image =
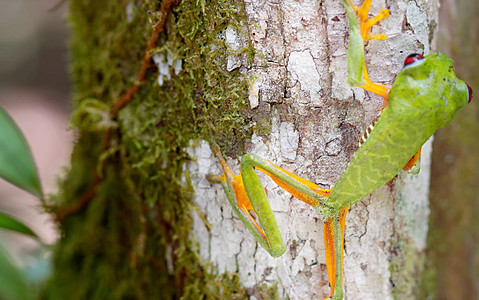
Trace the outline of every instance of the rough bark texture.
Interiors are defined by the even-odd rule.
[[[326,187],[333,186],[356,149],[357,138],[378,113],[383,99],[347,85],[346,54],[348,24],[341,1],[235,1],[231,0],[135,1],[101,1],[71,0],[69,17],[74,33],[72,41],[72,70],[74,85],[74,108],[73,121],[77,134],[71,169],[61,184],[61,191],[50,208],[57,217],[63,235],[53,253],[54,273],[44,293],[49,299],[160,299],[245,298],[247,294],[266,298],[273,291],[262,286],[277,284],[278,296],[299,299],[325,296],[329,291],[324,254],[322,223],[311,207],[296,200],[269,181],[264,181],[288,250],[280,259],[273,259],[258,245],[231,211],[219,186],[211,186],[206,180],[206,173],[221,173],[206,141],[216,141],[237,166],[238,159],[232,154],[255,153]],[[421,271],[428,212],[427,202],[429,147],[425,147],[422,174],[414,178],[404,174],[353,207],[347,220],[345,262],[345,290],[348,299],[367,299],[414,298]],[[433,40],[437,8],[437,1],[377,1],[373,2],[372,13],[387,5],[393,15],[374,28],[375,32],[387,34],[388,40],[368,42],[366,58],[372,80],[391,84],[406,55],[412,52],[429,52]]]
[[[331,187],[341,174],[356,149],[357,138],[378,113],[383,99],[347,85],[346,57],[348,23],[341,1],[286,1],[245,1],[249,36],[256,51],[254,63],[247,73],[250,79],[249,102],[253,110],[267,112],[271,114],[271,131],[267,134],[254,134],[246,150],[256,154],[325,187]],[[194,234],[200,245],[200,255],[213,263],[218,271],[239,272],[240,281],[252,292],[260,283],[278,283],[279,296],[297,299],[325,297],[329,291],[325,262],[322,229],[322,223],[312,208],[292,197],[268,180],[264,180],[268,195],[288,250],[281,258],[273,259],[257,244],[231,210],[220,187],[211,187],[204,179],[207,173],[221,174],[207,144],[203,143],[190,153],[199,159],[189,165],[194,175],[195,200],[212,225],[209,231],[197,217],[194,223]],[[345,271],[346,299],[411,299],[417,297],[423,264],[429,211],[428,203],[430,143],[423,148],[422,171],[419,177],[401,174],[394,180],[351,208],[346,224]],[[436,26],[438,2],[431,1],[373,1],[372,15],[384,7],[390,8],[391,16],[374,28],[374,32],[388,35],[386,42],[371,40],[366,48],[366,61],[373,81],[391,83],[408,54],[416,52],[429,54]],[[229,161],[238,173],[238,158]]]

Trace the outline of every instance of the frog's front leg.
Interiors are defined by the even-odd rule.
[[[386,36],[382,34],[378,35],[372,34],[371,30],[372,26],[381,20],[389,16],[389,9],[382,9],[377,16],[368,19],[368,13],[372,0],[365,0],[359,8],[355,7],[350,0],[342,0],[347,13],[349,22],[349,35],[348,58],[348,81],[350,85],[362,87],[364,89],[382,96],[387,100],[388,88],[380,84],[372,83],[369,78],[366,66],[364,62],[364,42],[371,39],[377,39],[382,40],[386,39]]]
[[[270,205],[268,201],[266,193],[256,172],[256,170],[263,172],[275,181],[277,184],[297,198],[313,206],[317,206],[325,201],[329,195],[330,190],[323,189],[317,185],[311,182],[293,174],[253,154],[248,154],[244,155],[241,161],[241,173],[237,176],[230,170],[221,154],[218,146],[214,144],[212,150],[221,162],[223,172],[222,176],[215,176],[209,175],[209,179],[222,184],[228,199],[235,213],[259,243],[274,257],[279,257],[284,253],[285,249],[281,235]],[[251,212],[256,214],[257,220],[253,216]]]
[[[368,18],[369,11],[372,0],[365,0],[362,5],[358,8],[354,6],[351,0],[347,0],[355,12],[359,20],[360,26],[360,32],[363,40],[366,41],[372,39],[377,39],[382,40],[386,39],[386,35],[382,34],[377,35],[372,33],[371,31],[371,27],[383,19],[389,17],[389,10],[385,8],[380,10],[379,14],[372,18]]]

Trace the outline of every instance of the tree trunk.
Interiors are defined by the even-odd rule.
[[[272,119],[269,133],[255,132],[246,150],[269,160],[284,168],[325,187],[332,187],[345,168],[356,148],[358,137],[376,116],[382,104],[382,99],[347,84],[347,62],[348,22],[341,1],[245,1],[249,34],[256,53],[254,64],[247,72],[250,79],[249,103],[253,111],[269,113]],[[203,258],[213,262],[218,272],[238,272],[241,281],[251,292],[262,283],[278,283],[278,294],[295,299],[315,299],[327,296],[329,291],[325,262],[322,222],[312,208],[296,199],[269,180],[264,178],[265,187],[288,251],[276,260],[259,246],[232,212],[220,185],[210,187],[204,180],[207,173],[220,174],[219,164],[214,158],[206,142],[191,151],[199,160],[190,164],[191,172],[197,174],[196,180],[195,199],[211,224],[209,231],[198,217],[194,224],[194,234],[200,245],[200,253]],[[352,207],[347,217],[345,250],[344,283],[347,299],[410,299],[418,296],[422,273],[429,213],[428,198],[431,144],[427,143],[423,148],[422,170],[419,176],[401,174],[395,179]],[[391,84],[408,54],[430,52],[437,20],[437,2],[417,2],[397,1],[388,3],[392,15],[374,28],[373,32],[386,34],[389,38],[384,41],[371,40],[366,48],[366,60],[372,80]],[[386,4],[382,1],[373,1],[372,14],[376,14]],[[228,161],[239,172],[239,157]]]
[[[288,251],[278,259],[271,258],[254,240],[232,212],[221,188],[206,181],[206,173],[221,173],[206,141],[218,143],[233,165],[238,163],[238,155],[248,152],[254,153],[325,187],[333,187],[356,149],[357,139],[379,112],[383,99],[347,85],[347,61],[348,23],[341,1],[243,1],[226,0],[204,1],[123,2],[71,0],[70,15],[74,36],[72,42],[72,74],[75,87],[73,123],[78,133],[71,169],[63,182],[53,210],[63,233],[54,253],[54,273],[45,292],[49,298],[100,299],[243,298],[247,295],[266,296],[275,290],[263,286],[276,284],[278,296],[301,299],[325,297],[329,292],[324,253],[322,222],[311,207],[298,201],[269,181],[264,181]],[[347,299],[415,298],[420,280],[427,227],[430,148],[427,144],[423,149],[422,172],[418,177],[403,174],[352,207],[347,219],[345,255],[345,290]],[[429,53],[433,40],[437,14],[437,1],[389,1],[391,16],[375,27],[374,32],[389,35],[386,41],[370,41],[366,49],[366,59],[371,80],[391,84],[407,55],[414,52]],[[385,5],[384,1],[374,1],[371,13],[376,13]]]

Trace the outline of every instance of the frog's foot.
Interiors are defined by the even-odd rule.
[[[371,27],[383,19],[389,17],[389,10],[385,8],[380,10],[379,14],[372,18],[368,18],[369,11],[372,0],[364,0],[363,4],[358,8],[354,6],[350,0],[348,0],[353,8],[360,22],[360,30],[363,40],[366,41],[372,39],[377,39],[382,40],[386,39],[386,35],[382,34],[377,35],[372,33],[371,31]]]
[[[377,83],[373,83],[369,78],[366,66],[364,66],[363,78],[366,83],[363,85],[358,86],[364,89],[371,92],[381,96],[384,98],[384,102],[381,111],[388,105],[388,95],[390,88],[390,86]]]

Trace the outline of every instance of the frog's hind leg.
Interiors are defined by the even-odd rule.
[[[317,206],[324,203],[329,195],[331,190],[324,189],[312,182],[291,173],[253,154],[248,154],[244,155],[241,161],[241,174],[236,175],[230,170],[221,154],[218,146],[214,144],[211,148],[221,163],[223,171],[222,176],[209,175],[209,179],[222,185],[233,210],[259,243],[274,257],[280,256],[285,250],[284,244],[265,191],[259,178],[255,171],[261,171],[270,177],[281,187],[302,201],[313,206]],[[257,216],[253,217],[252,212]]]
[[[323,228],[326,257],[326,262],[331,291],[330,296],[324,299],[343,299],[343,257],[344,241],[345,221],[347,212],[349,209],[349,205],[340,212],[338,217],[332,218],[326,221]]]

